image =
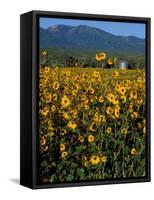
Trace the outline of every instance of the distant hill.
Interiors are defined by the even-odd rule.
[[[98,51],[100,50],[114,52],[118,53],[135,54],[139,55],[145,53],[145,40],[132,36],[124,37],[126,36],[117,36],[107,32],[94,27],[90,27],[86,25],[74,26],[69,26],[63,25],[59,24],[61,25],[56,25],[49,27],[46,29],[44,29],[40,27],[40,48],[61,48],[70,50],[71,49],[75,50],[94,51]]]

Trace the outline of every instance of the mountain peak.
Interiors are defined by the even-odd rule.
[[[55,47],[69,49],[91,50],[99,51],[97,50],[102,49],[105,51],[116,52],[137,53],[142,53],[142,55],[145,51],[145,40],[132,36],[117,36],[107,32],[95,27],[91,27],[87,25],[72,26],[61,24],[56,24],[58,25],[53,25],[42,31],[40,28],[40,33],[41,39],[40,43],[42,47],[55,48]]]
[[[56,24],[58,25],[53,25],[48,27],[46,30],[51,31],[56,31],[63,30],[67,30],[73,26],[69,26],[61,24]]]

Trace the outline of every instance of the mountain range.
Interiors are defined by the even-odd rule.
[[[145,39],[138,38],[134,36],[118,36],[102,30],[94,27],[86,26],[88,25],[71,26],[59,24],[60,25],[54,25],[49,27],[45,29],[40,27],[40,48],[62,48],[68,50],[72,49],[75,50],[100,51],[100,50],[119,53],[134,54],[144,54],[145,52]]]

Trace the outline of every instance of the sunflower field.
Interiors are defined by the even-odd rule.
[[[113,179],[145,176],[146,151],[146,102],[145,69],[127,70],[92,68],[87,68],[73,67],[75,68],[40,66],[39,73],[39,143],[39,182],[45,183],[72,182],[94,180]]]

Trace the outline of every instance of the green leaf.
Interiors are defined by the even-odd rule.
[[[111,155],[112,151],[111,153],[111,150],[107,149],[106,154],[107,155]]]
[[[41,167],[43,167],[47,166],[47,161],[43,161],[41,164]]]
[[[82,178],[84,177],[85,170],[82,168],[77,170],[77,174]]]
[[[82,146],[81,145],[76,147],[76,150],[79,154],[82,150]]]
[[[141,139],[138,139],[136,142],[136,146],[139,147],[140,146],[142,142]]]
[[[71,164],[71,168],[77,168],[78,166],[78,164],[73,162]]]
[[[64,169],[62,172],[62,175],[66,175],[66,171]]]
[[[75,177],[71,174],[70,174],[66,177],[66,181],[72,181],[74,178]]]
[[[145,175],[145,167],[141,166],[140,167],[139,166],[137,170],[138,172],[138,176],[142,176]]]
[[[115,142],[116,145],[120,145],[121,141],[117,139]]]
[[[128,154],[129,150],[129,149],[126,145],[123,149],[123,154],[126,155]]]
[[[53,182],[56,176],[54,175],[53,174],[50,178],[50,182]]]
[[[52,162],[51,165],[52,166],[56,167],[56,162]]]
[[[93,142],[89,144],[88,147],[88,152],[93,153],[94,153],[96,148],[96,144],[97,143]]]
[[[57,171],[58,173],[62,170],[63,166],[62,164],[61,164],[57,166]]]

